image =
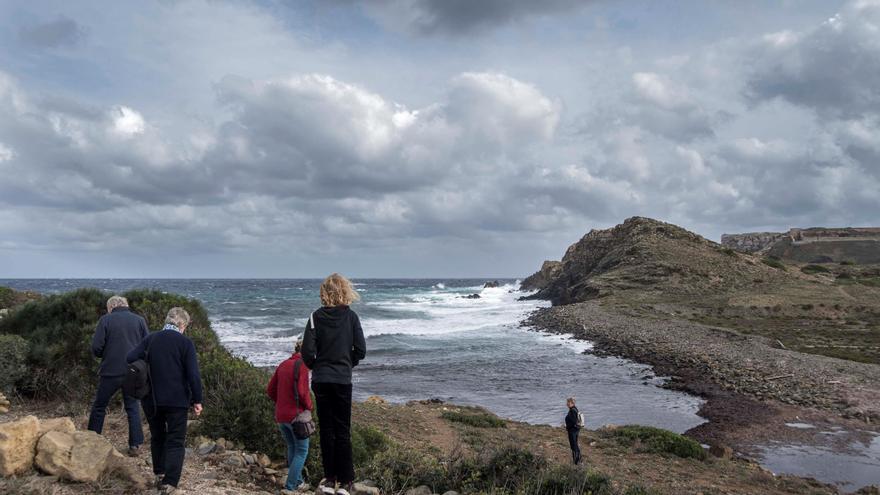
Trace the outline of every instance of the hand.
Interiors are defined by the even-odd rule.
[[[199,417],[203,409],[203,407],[201,403],[197,403],[193,405],[193,409],[195,416]]]

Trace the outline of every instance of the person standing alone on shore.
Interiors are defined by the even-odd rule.
[[[183,335],[191,321],[190,316],[183,308],[174,307],[167,314],[163,330],[150,335],[128,354],[126,359],[130,363],[142,359],[149,363],[151,392],[143,401],[151,434],[151,453],[154,472],[160,492],[167,495],[176,492],[182,472],[185,454],[188,409],[191,405],[195,415],[199,416],[202,411],[202,386],[196,352],[193,342]]]
[[[279,365],[275,371],[267,386],[267,394],[275,404],[275,418],[287,446],[288,475],[285,491],[305,490],[306,486],[302,477],[302,471],[308,455],[309,447],[309,438],[298,438],[294,431],[293,421],[304,412],[309,412],[306,416],[311,419],[310,412],[314,409],[309,388],[309,370],[305,365],[301,357],[302,340],[298,340],[295,345],[294,354]]]
[[[89,417],[88,430],[101,434],[108,404],[112,398],[122,387],[127,369],[126,356],[133,349],[149,334],[145,319],[129,310],[128,301],[123,297],[114,294],[106,303],[108,313],[102,316],[98,323],[92,340],[91,351],[94,356],[101,359],[99,371],[99,384]],[[123,392],[123,401],[128,420],[128,454],[136,457],[144,440],[139,409],[139,401]]]
[[[575,465],[579,464],[581,460],[581,453],[578,441],[579,432],[583,425],[583,421],[573,397],[567,398],[567,407],[570,409],[565,417],[565,425],[572,454],[573,461]]]
[[[302,354],[305,364],[313,370],[312,386],[317,404],[322,461],[324,470],[324,478],[318,487],[322,494],[349,495],[353,490],[354,475],[351,440],[352,370],[366,355],[366,343],[358,316],[348,305],[360,299],[350,281],[341,275],[334,273],[325,279],[320,287],[321,308],[312,313],[306,326]]]

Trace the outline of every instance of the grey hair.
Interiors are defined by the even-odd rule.
[[[566,400],[569,402],[576,405],[576,402],[574,397],[570,397]]]
[[[129,305],[127,300],[125,297],[114,295],[108,299],[106,304],[108,311],[112,311],[114,309],[118,307],[128,307]]]
[[[179,328],[183,328],[188,326],[191,320],[190,316],[184,308],[180,307],[171,308],[167,314],[165,321],[166,324],[173,324]]]
[[[294,352],[300,352],[303,344],[303,337],[302,339],[301,337],[296,340],[294,348]]]

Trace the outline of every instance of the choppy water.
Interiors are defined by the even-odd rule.
[[[528,313],[546,303],[517,301],[521,295],[514,280],[503,280],[500,288],[482,289],[483,280],[356,280],[362,301],[353,306],[360,316],[367,337],[368,357],[356,368],[354,396],[359,400],[375,394],[393,402],[432,398],[483,406],[504,417],[539,424],[559,425],[566,410],[565,397],[575,396],[591,428],[607,423],[652,425],[682,432],[704,421],[695,414],[702,402],[697,398],[657,387],[663,379],[653,377],[649,367],[624,360],[582,354],[589,344],[554,335],[547,335],[519,327],[519,323]],[[287,357],[310,312],[318,306],[318,280],[6,280],[0,284],[46,293],[62,292],[83,286],[119,292],[133,288],[154,288],[198,298],[207,308],[215,330],[226,348],[260,366],[274,365]],[[479,292],[480,299],[466,299],[461,296]]]

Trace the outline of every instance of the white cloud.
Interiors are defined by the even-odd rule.
[[[112,130],[117,134],[124,137],[131,137],[138,134],[143,134],[145,127],[145,122],[141,114],[131,108],[124,106],[119,106],[114,108],[112,112],[113,118],[113,125]]]

